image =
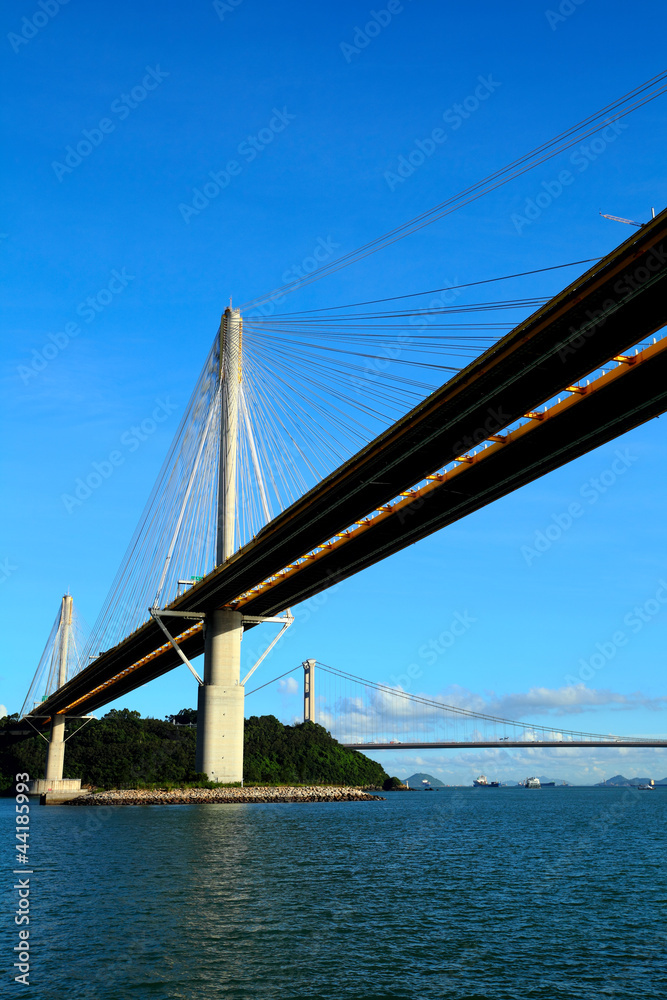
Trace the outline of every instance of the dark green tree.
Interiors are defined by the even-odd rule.
[[[383,783],[383,790],[389,791],[396,790],[405,790],[406,786],[398,777],[393,776],[386,779]]]
[[[137,711],[112,709],[100,719],[86,723],[75,719],[67,724],[67,743],[64,777],[80,777],[83,784],[104,788],[166,783],[176,784],[199,781],[202,777],[195,772],[196,726],[175,723],[196,717],[195,709],[185,709],[165,721],[141,717]],[[369,785],[381,787],[387,776],[382,767],[360,753],[344,748],[322,727],[310,722],[285,727],[275,716],[252,717],[245,721],[245,755],[244,778],[246,782],[287,784],[294,783]],[[28,772],[33,778],[43,777],[47,743],[38,735],[15,743],[2,738],[2,729],[16,722],[16,716],[0,720],[0,790],[10,792],[16,772]]]

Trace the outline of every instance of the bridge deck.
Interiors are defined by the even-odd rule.
[[[513,740],[417,742],[359,743],[341,743],[347,748],[368,753],[383,750],[403,751],[413,749],[453,749],[470,748],[474,749],[487,748],[549,748],[564,749],[576,747],[610,747],[614,748],[625,747],[660,747],[667,748],[667,740],[612,739],[608,740],[521,741]]]
[[[662,245],[667,233],[666,210],[602,260],[265,527],[250,543],[172,604],[172,609],[204,611],[227,605],[363,517],[379,508],[489,435],[494,434],[667,323],[667,252]],[[175,667],[181,662],[172,650],[153,656],[165,638],[152,620],[96,660],[40,706],[40,711],[56,712],[75,707],[89,711]],[[591,430],[568,450],[562,441],[547,442],[523,479],[516,469],[508,471],[504,492],[480,485],[468,496],[468,509],[460,508],[459,517],[665,409],[665,394],[650,392],[650,405],[642,409],[640,396],[652,379],[641,365],[620,419],[598,402],[601,428]],[[276,592],[273,607],[280,609],[375,561],[372,553],[346,569],[318,567],[317,578],[292,596]],[[432,520],[410,521],[415,531],[406,531],[383,548],[377,559],[448,522],[439,512]],[[181,643],[190,658],[203,651],[201,632],[197,629]],[[248,602],[247,613],[258,613]]]

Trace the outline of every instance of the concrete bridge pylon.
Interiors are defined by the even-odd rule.
[[[240,659],[243,624],[242,614],[226,607],[207,614],[205,621],[204,677],[198,696],[196,768],[214,781],[229,783],[243,780],[244,699],[244,689],[240,679]],[[234,554],[236,537],[237,491],[236,487],[238,444],[240,386],[242,377],[242,322],[240,311],[230,307],[225,310],[220,327],[220,366],[221,412],[216,565],[222,564]]]
[[[65,743],[65,727],[66,719],[65,715],[57,715],[53,716],[46,760],[45,777],[46,781],[59,780],[63,778]],[[59,647],[58,689],[67,682],[67,668],[72,622],[73,599],[71,595],[65,595],[62,599],[60,622],[58,635]]]

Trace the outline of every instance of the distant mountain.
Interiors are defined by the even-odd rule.
[[[424,773],[416,773],[405,779],[405,783],[412,789],[422,788],[422,782],[427,781],[434,787],[445,787],[444,783],[431,775]]]
[[[627,778],[619,774],[605,781],[597,783],[593,787],[602,787],[606,786],[621,787],[626,787],[649,783],[651,779],[644,777],[639,777]],[[667,785],[667,777],[659,780],[655,780],[655,785]]]

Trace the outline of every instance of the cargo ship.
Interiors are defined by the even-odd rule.
[[[499,787],[499,781],[491,781],[490,783],[484,775],[480,775],[478,778],[473,780],[473,785],[476,787],[488,787],[495,788]]]

